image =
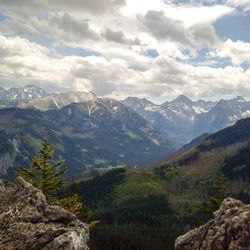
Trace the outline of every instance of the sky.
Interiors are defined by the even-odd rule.
[[[217,98],[240,95],[246,97],[250,97],[250,0],[69,0],[0,0],[0,86],[6,88],[23,86],[29,84],[35,84],[49,91],[92,91],[98,95],[120,99],[130,96],[146,97],[157,102],[182,94],[186,95],[192,98]]]

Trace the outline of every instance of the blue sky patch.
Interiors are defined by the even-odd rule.
[[[227,39],[225,38],[229,38],[234,41],[240,40],[246,42],[250,42],[250,16],[248,12],[248,14],[244,14],[237,12],[236,14],[232,15],[225,16],[214,23],[214,26],[218,35],[222,38]]]

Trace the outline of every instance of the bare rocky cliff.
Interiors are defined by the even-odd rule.
[[[250,206],[242,203],[243,202],[230,198],[224,200],[219,210],[214,213],[214,218],[204,225],[200,227],[190,231],[184,235],[177,238],[175,245],[175,250],[243,250],[250,250]]]
[[[25,181],[20,177],[18,177],[15,182],[10,185],[4,190],[0,190],[0,250],[32,250],[30,249],[38,250],[88,250],[87,242],[89,238],[89,231],[87,225],[81,222],[72,214],[57,206],[49,206],[42,192]]]

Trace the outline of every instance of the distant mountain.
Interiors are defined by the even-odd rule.
[[[233,125],[237,121],[241,119],[246,118],[250,116],[250,103],[241,97],[239,97],[229,100],[221,100],[213,107],[207,112],[197,116],[194,122],[194,135],[199,135],[206,132],[211,133],[215,132],[226,127]]]
[[[97,101],[98,98],[96,97],[94,93],[90,92],[68,92],[64,93],[53,93],[43,98],[39,98],[34,100],[29,100],[23,101],[18,104],[18,107],[23,108],[35,108],[41,110],[61,109],[62,108],[72,103],[79,103],[87,101]]]
[[[217,102],[207,101],[202,100],[194,101],[184,95],[180,95],[174,100],[158,105],[144,98],[129,97],[120,102],[129,107],[135,111],[145,119],[152,124],[153,127],[172,141],[176,147],[180,147],[191,141],[195,138],[205,133],[213,133],[231,125],[237,121],[244,118],[250,117],[250,102],[239,96],[230,100],[221,100]],[[89,101],[97,102],[103,100],[96,96],[91,92],[79,92],[73,91],[62,93],[47,93],[42,89],[34,85],[28,85],[20,88],[13,88],[6,90],[0,87],[0,108],[16,107],[24,109],[27,108],[34,108],[42,111],[53,110],[58,110],[72,103],[79,103]]]
[[[21,108],[33,108],[44,111],[54,109],[60,109],[63,107],[75,102],[78,103],[87,101],[91,100],[95,101],[97,98],[94,93],[90,92],[74,92],[74,91],[62,93],[53,93],[49,94],[39,87],[34,85],[28,85],[23,87],[17,88],[13,88],[6,90],[0,87],[0,108],[16,107]]]
[[[195,121],[196,116],[202,113],[208,112],[215,104],[214,102],[200,100],[195,102],[183,95],[181,95],[174,100],[170,102],[166,102],[161,105],[157,105],[151,102],[144,98],[142,99],[134,97],[129,97],[122,102],[136,111],[140,114],[146,119],[150,121],[154,124],[155,128],[167,135],[175,141],[177,142],[177,145],[182,145],[194,138],[193,137],[194,119]]]
[[[28,100],[32,100],[40,98],[42,98],[48,95],[43,89],[37,86],[33,85],[27,85],[27,86],[16,88],[11,88],[7,90],[0,88],[0,100],[3,101],[13,101]]]
[[[7,90],[0,88],[0,108],[12,107],[16,107],[19,106],[19,103],[24,101],[28,102],[33,100],[43,98],[49,95],[41,88],[37,86],[33,85],[27,85],[27,86],[16,88],[11,88]]]
[[[68,166],[68,175],[71,176],[88,169],[122,166],[126,165],[132,167],[142,167],[164,158],[169,153],[173,150],[172,145],[167,138],[153,128],[152,124],[147,121],[141,116],[133,110],[117,101],[110,99],[99,99],[78,103],[73,103],[60,109],[47,111],[43,112],[35,109],[23,109],[13,108],[0,110],[0,173],[3,175],[11,175],[14,169],[20,163],[27,164],[38,147],[43,138],[48,138],[51,143],[55,146],[57,157],[65,159],[65,165]]]
[[[250,102],[239,96],[230,100],[221,100],[218,102],[205,101],[203,100],[193,101],[182,94],[172,101],[163,103],[162,105],[157,105],[147,100],[134,97],[129,97],[122,102],[136,111],[153,124],[156,129],[167,135],[180,146],[191,141],[198,136],[206,133],[210,134],[232,125],[239,120],[245,118],[250,117]]]

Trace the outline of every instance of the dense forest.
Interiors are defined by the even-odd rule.
[[[148,249],[152,250],[173,249],[175,238],[194,227],[199,226],[213,217],[213,213],[219,206],[222,200],[226,197],[236,198],[248,203],[250,202],[250,184],[249,180],[250,166],[249,154],[250,146],[248,139],[243,130],[232,133],[232,127],[211,136],[206,137],[202,142],[189,148],[157,166],[145,170],[118,168],[104,173],[93,172],[92,178],[89,172],[85,179],[82,175],[82,181],[78,180],[79,192],[82,201],[89,208],[88,217],[89,221],[97,220],[101,222],[91,231],[91,239],[89,244],[92,249]],[[64,195],[69,192],[69,187],[64,191]],[[242,126],[241,122],[235,126]],[[231,135],[230,139],[226,138]]]
[[[79,190],[82,201],[85,203],[89,210],[88,221],[97,220],[101,222],[91,231],[91,236],[90,245],[91,249],[173,249],[175,238],[192,228],[205,222],[212,217],[212,213],[220,204],[221,200],[225,197],[231,196],[245,201],[250,203],[249,183],[243,180],[234,179],[230,179],[230,176],[223,174],[224,164],[219,163],[219,159],[224,158],[224,154],[221,152],[203,156],[207,159],[212,157],[214,168],[206,167],[201,171],[194,163],[194,167],[184,168],[172,168],[167,165],[160,168],[149,170],[116,169],[106,173],[84,181],[79,183]],[[229,158],[225,158],[227,163]],[[220,189],[221,193],[217,193]],[[214,199],[216,204],[213,203]]]

